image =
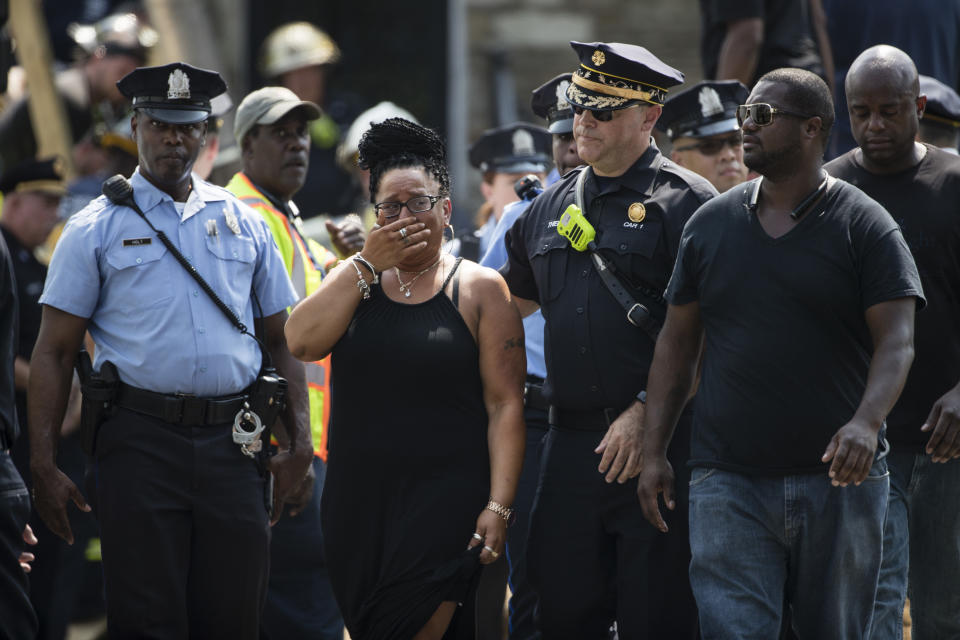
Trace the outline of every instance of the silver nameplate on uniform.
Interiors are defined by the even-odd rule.
[[[152,239],[148,237],[146,238],[137,238],[123,239],[122,246],[139,246],[148,245],[152,243]]]

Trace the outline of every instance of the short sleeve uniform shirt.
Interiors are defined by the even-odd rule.
[[[99,197],[68,221],[52,259],[41,303],[89,320],[89,330],[96,344],[95,370],[107,359],[116,365],[123,383],[161,393],[186,393],[207,397],[234,394],[251,384],[260,367],[261,353],[255,341],[239,333],[134,210]],[[163,231],[252,334],[253,318],[271,316],[298,301],[272,236],[262,217],[225,190],[193,177],[193,188],[180,214],[172,198],[149,183],[137,169],[131,179],[137,204],[156,228]]]
[[[626,321],[625,311],[601,281],[588,252],[577,252],[557,230],[557,223],[567,206],[574,202],[574,187],[579,171],[572,171],[537,197],[506,235],[508,262],[500,269],[514,295],[538,302],[545,318],[546,396],[553,405],[569,410],[625,409],[644,388],[654,345],[645,332]],[[616,269],[622,280],[635,290],[662,292],[667,284],[685,222],[701,204],[716,195],[716,191],[705,179],[664,159],[653,143],[623,176],[599,179],[592,172],[585,184],[584,201],[588,219],[595,228],[597,249]]]

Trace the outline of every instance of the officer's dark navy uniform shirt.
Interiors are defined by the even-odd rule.
[[[627,321],[625,311],[603,284],[587,252],[579,252],[570,247],[568,240],[557,232],[557,222],[568,205],[574,203],[574,186],[580,170],[573,170],[539,196],[506,235],[508,261],[501,271],[514,295],[538,302],[546,320],[545,343],[547,374],[545,396],[555,407],[572,410],[625,409],[646,386],[647,373],[653,356],[654,343],[647,334]],[[700,205],[718,193],[706,180],[664,158],[651,140],[650,148],[621,177],[599,178],[592,173],[585,183],[584,198],[587,217],[596,230],[596,245],[603,256],[632,284],[662,292],[667,285],[678,250],[681,233],[687,220]],[[632,222],[626,213],[633,202],[645,205],[645,216],[641,222]]]

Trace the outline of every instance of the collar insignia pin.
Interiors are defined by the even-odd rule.
[[[642,203],[634,202],[628,208],[628,217],[632,222],[639,223],[645,219],[646,212],[645,207]]]

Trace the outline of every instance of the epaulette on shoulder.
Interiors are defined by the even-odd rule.
[[[683,167],[668,159],[665,159],[660,169],[680,178],[691,190],[698,198],[702,203],[718,195],[717,191],[709,181],[699,174]]]

